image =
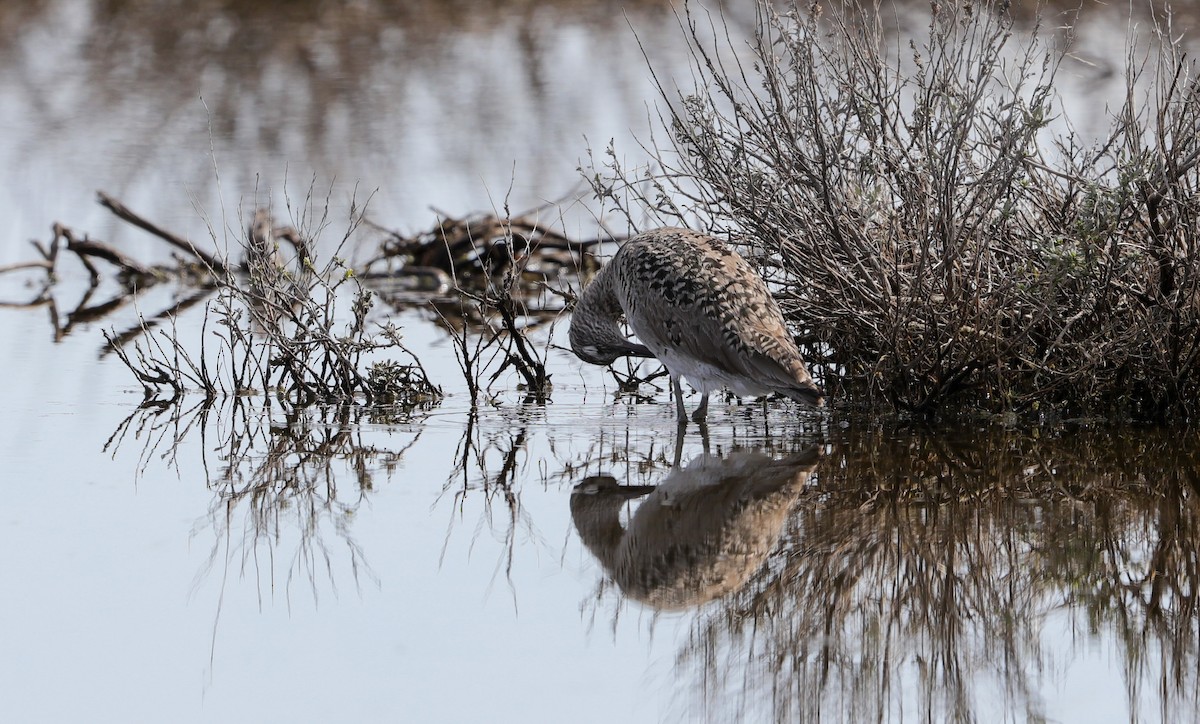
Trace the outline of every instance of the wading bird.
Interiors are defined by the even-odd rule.
[[[572,315],[569,336],[573,352],[585,362],[607,366],[622,356],[656,357],[669,372],[680,425],[687,421],[680,381],[682,375],[703,395],[691,419],[704,423],[710,391],[726,388],[741,396],[757,396],[774,392],[808,405],[821,406],[824,392],[814,384],[787,329],[780,309],[762,279],[741,256],[715,238],[685,229],[665,228],[643,233],[627,241],[583,291]],[[623,315],[641,345],[624,337],[619,323]]]

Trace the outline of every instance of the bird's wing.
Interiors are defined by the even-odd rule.
[[[812,382],[811,378],[800,358],[800,354],[784,322],[780,308],[759,281],[762,290],[742,295],[736,304],[723,306],[719,316],[705,316],[705,323],[699,327],[688,352],[715,366],[757,381],[767,388],[790,388]]]
[[[756,381],[765,388],[791,389],[811,382],[777,304],[761,279],[740,256],[732,253],[723,254],[718,246],[712,253],[673,256],[669,264],[651,262],[629,266],[636,271],[624,290],[626,315],[640,340],[652,349],[668,348],[724,371]],[[638,255],[662,253],[650,247],[628,249]]]

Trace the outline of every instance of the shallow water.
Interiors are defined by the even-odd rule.
[[[107,392],[80,405],[14,409],[29,431],[6,452],[3,576],[14,585],[5,602],[4,706],[17,720],[76,720],[104,711],[121,720],[297,719],[534,720],[912,720],[1113,720],[1179,720],[1196,708],[1197,460],[1169,435],[1079,428],[1045,440],[990,425],[955,432],[894,429],[772,408],[769,431],[759,407],[719,410],[708,436],[687,435],[676,470],[670,406],[584,400],[582,388],[564,388],[548,407],[508,404],[471,414],[453,401],[405,421],[372,422],[366,415],[335,410],[269,413],[256,406],[140,412]]]
[[[614,381],[551,346],[552,402],[527,405],[507,375],[493,385],[494,401],[472,412],[448,341],[427,310],[385,308],[449,396],[442,404],[409,413],[330,409],[290,411],[259,398],[145,409],[130,373],[102,349],[101,329],[123,330],[191,292],[162,284],[94,321],[73,312],[85,294],[85,271],[67,267],[46,304],[0,310],[0,385],[7,407],[0,419],[0,581],[0,721],[765,721],[1118,721],[1191,720],[1197,709],[1198,474],[1195,435],[1088,425],[1018,432],[990,423],[936,431],[787,406],[715,404],[707,437],[691,427],[678,447],[671,404],[661,392],[648,402],[616,397]],[[509,203],[524,209],[576,187],[584,134],[598,147],[614,137],[637,164],[631,133],[643,131],[655,93],[642,51],[666,77],[691,78],[676,19],[654,3],[628,8],[628,23],[654,42],[638,45],[623,15],[604,3],[554,6],[361,3],[333,15],[299,6],[231,10],[201,2],[165,15],[152,4],[45,2],[0,9],[0,154],[11,174],[0,184],[1,264],[32,258],[26,242],[59,220],[149,259],[166,252],[92,204],[97,187],[192,238],[225,241],[256,202],[300,206],[311,177],[334,206],[373,193],[371,218],[412,232],[434,222],[429,204],[459,214]],[[1113,89],[1095,62],[1066,65],[1065,80],[1088,90],[1068,101],[1086,107]],[[0,276],[0,302],[38,301],[40,276]],[[1123,25],[1090,25],[1078,54],[1095,61]],[[594,236],[596,224],[578,204],[563,204],[560,226],[576,237]],[[199,334],[200,305],[178,316],[181,336]],[[86,306],[110,300],[116,290],[101,286]],[[535,338],[562,342],[562,323]],[[730,15],[743,28],[753,14],[734,8]]]

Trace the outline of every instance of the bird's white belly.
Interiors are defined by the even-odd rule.
[[[771,391],[740,375],[734,374],[686,355],[681,355],[670,349],[656,348],[652,346],[651,350],[666,367],[671,374],[685,377],[691,386],[702,393],[707,393],[725,388],[740,396],[760,396]]]

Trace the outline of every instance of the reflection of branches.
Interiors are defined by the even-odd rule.
[[[105,448],[115,451],[131,439],[142,440],[141,466],[155,453],[162,454],[177,469],[186,438],[198,432],[203,447],[201,464],[214,495],[206,523],[214,531],[214,542],[203,577],[222,561],[226,571],[254,572],[261,598],[264,587],[273,592],[279,582],[289,599],[293,582],[305,579],[317,602],[322,578],[336,594],[337,548],[329,544],[328,530],[341,542],[356,587],[363,572],[373,579],[362,550],[350,534],[353,517],[372,490],[379,470],[390,475],[420,433],[396,450],[365,445],[360,434],[367,411],[353,406],[293,409],[273,413],[271,408],[249,405],[244,398],[234,398],[217,409],[208,401],[185,410],[177,404],[145,405],[120,424]],[[215,451],[219,465],[210,465],[208,456]]]
[[[523,530],[532,538],[538,537],[532,521],[521,505],[518,481],[523,468],[528,436],[527,428],[523,425],[514,430],[509,428],[481,430],[478,424],[477,410],[473,407],[468,415],[467,424],[455,454],[454,466],[442,490],[442,496],[453,492],[455,518],[462,516],[469,498],[480,494],[483,502],[482,514],[475,531],[477,535],[485,528],[500,537],[504,553],[498,564],[497,573],[502,570],[510,582],[518,531]],[[453,517],[443,550],[448,546],[454,522]]]
[[[778,720],[883,720],[903,712],[923,720],[977,721],[984,687],[1003,701],[1004,709],[1035,719],[1046,717],[1037,690],[1044,671],[1069,665],[1072,651],[1043,646],[1046,617],[1065,609],[1067,622],[1087,636],[1111,635],[1124,650],[1131,719],[1136,719],[1142,681],[1158,681],[1164,711],[1194,711],[1199,701],[1194,663],[1198,648],[1197,592],[1200,588],[1199,461],[1169,436],[1153,433],[1125,439],[1091,431],[1048,440],[989,428],[968,443],[932,433],[850,429],[835,439],[785,531],[780,548],[748,583],[696,623],[679,659],[682,671],[692,671],[705,688],[705,704],[719,712],[728,701],[764,701]]]
[[[142,441],[138,468],[139,474],[144,473],[154,454],[158,454],[172,467],[179,469],[178,458],[179,446],[193,428],[206,426],[211,408],[211,400],[203,400],[188,408],[184,408],[177,397],[170,400],[146,400],[120,423],[106,442],[103,451],[115,454],[132,432],[133,439]]]

